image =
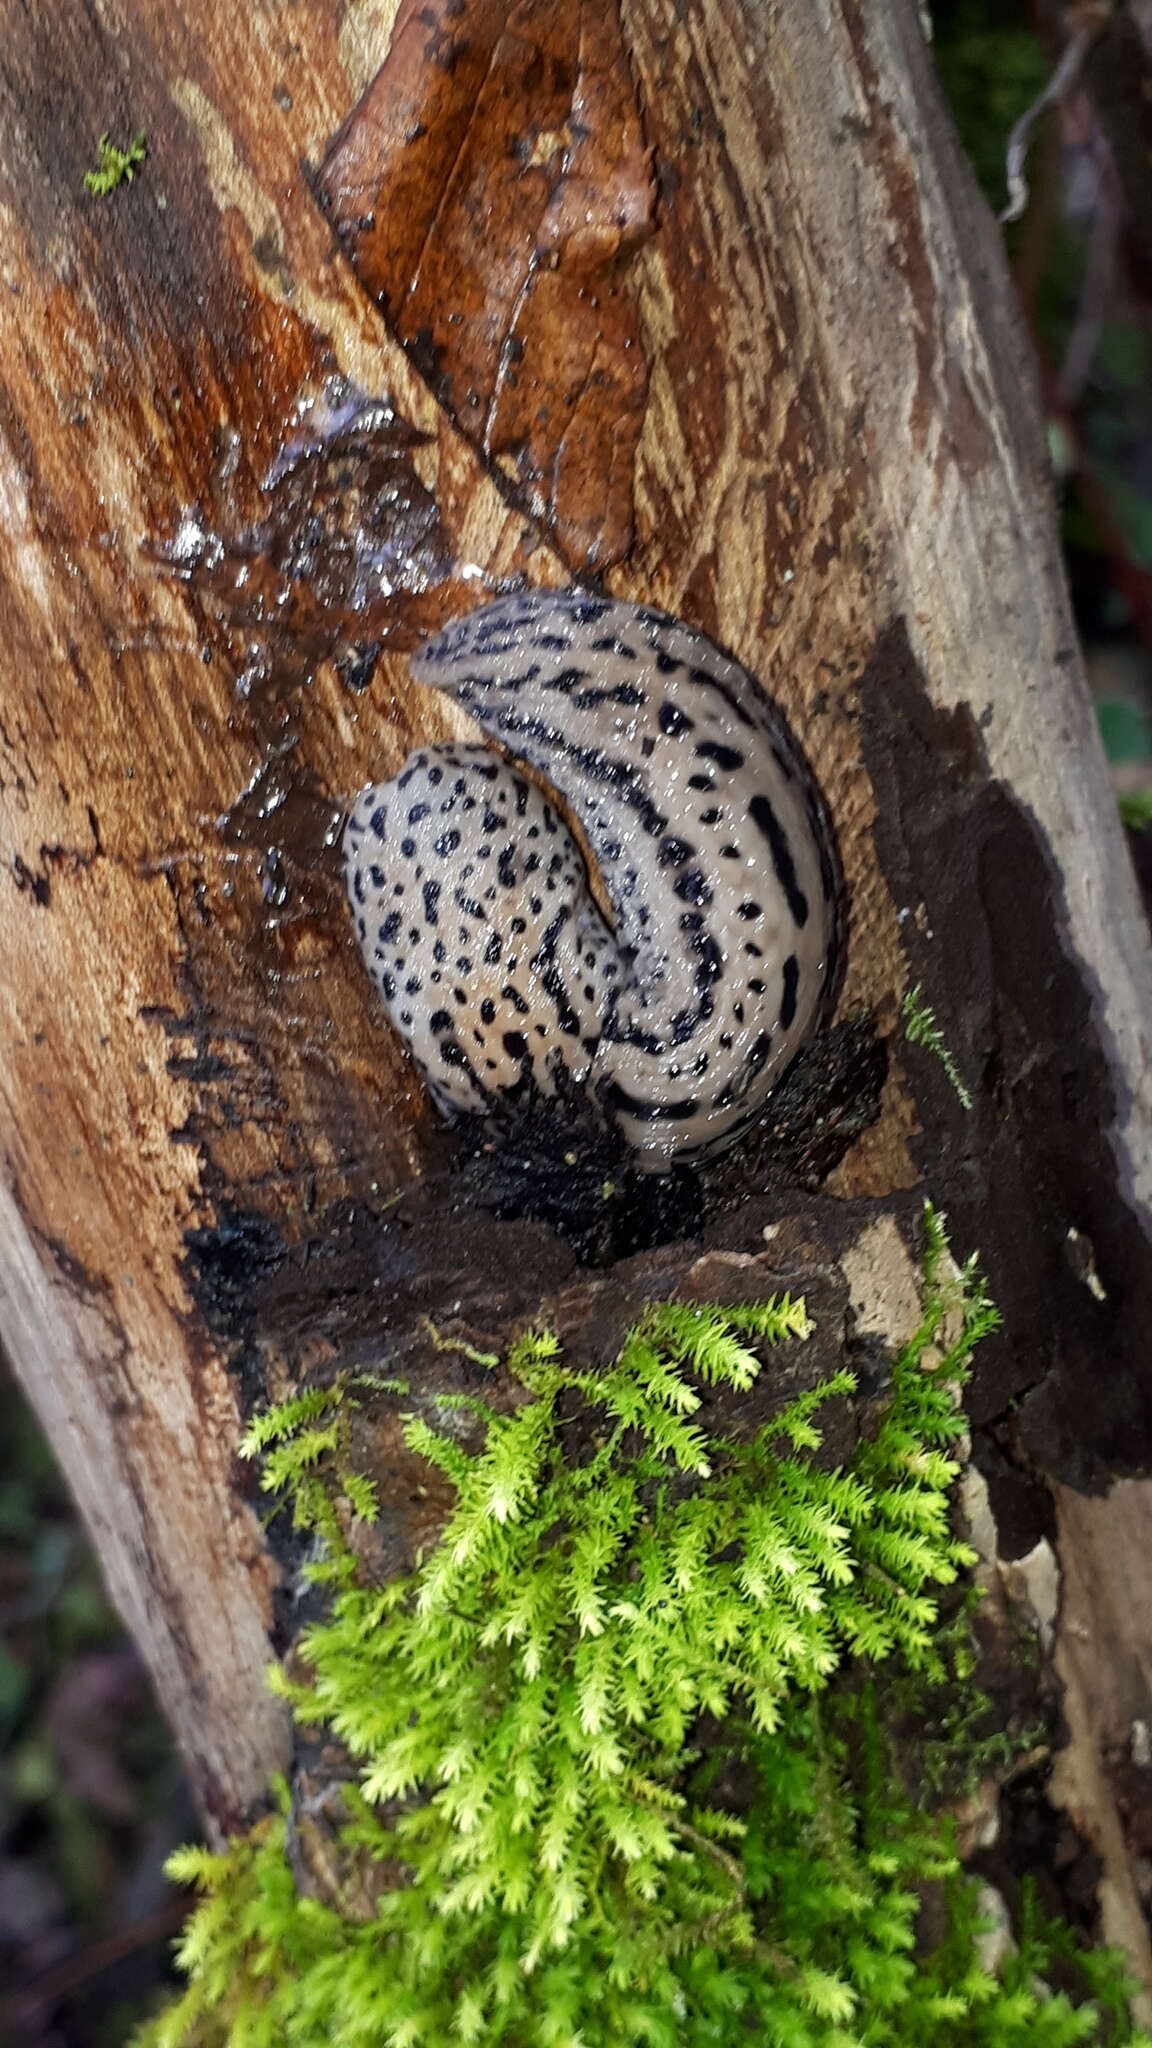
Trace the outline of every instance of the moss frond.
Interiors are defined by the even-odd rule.
[[[908,1043],[930,1050],[940,1062],[963,1108],[970,1112],[974,1104],[971,1094],[962,1078],[955,1060],[945,1041],[933,1011],[924,999],[921,985],[917,984],[906,992],[901,1005],[901,1018]]]
[[[973,1899],[943,1824],[917,1811],[898,1786],[877,1706],[872,1667],[934,1675],[938,1594],[971,1560],[951,1531],[950,1495],[963,1423],[958,1401],[974,1344],[995,1318],[975,1269],[952,1266],[941,1219],[928,1212],[921,1325],[896,1361],[884,1408],[846,1470],[822,1462],[822,1411],[855,1390],[851,1373],[837,1373],[742,1439],[709,1425],[711,1387],[753,1388],[775,1344],[810,1333],[804,1303],[787,1298],[752,1308],[670,1304],[650,1308],[606,1372],[576,1371],[548,1333],[529,1333],[508,1361],[529,1397],[507,1415],[473,1401],[471,1445],[410,1411],[406,1439],[450,1480],[456,1502],[438,1541],[405,1579],[367,1586],[358,1575],[329,1495],[374,1512],[375,1495],[346,1470],[349,1384],[283,1405],[248,1432],[266,1476],[328,1548],[331,1610],[301,1643],[311,1683],[282,1687],[306,1721],[332,1729],[355,1761],[343,1847],[391,1872],[367,1920],[298,1896],[289,1871],[285,1808],[219,1857],[183,1850],[172,1869],[202,1891],[181,1950],[189,1988],[141,2039],[151,2048],[447,2047],[457,2041],[515,2048],[721,2048],[746,2037],[798,2048],[991,2048],[1139,2038],[1116,2021],[1116,1965],[1084,1960],[1080,2006],[1036,1988],[1055,1940],[1037,1924],[998,1978],[979,1972]],[[951,1900],[947,1937],[931,1955],[913,1958],[920,1889],[932,1877]]]
[[[95,196],[106,196],[123,184],[132,182],[136,171],[143,163],[147,154],[147,143],[144,133],[135,134],[125,149],[117,148],[106,133],[100,137],[98,163],[96,168],[85,173],[84,182],[86,189]]]

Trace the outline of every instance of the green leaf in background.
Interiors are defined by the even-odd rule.
[[[1100,700],[1096,707],[1099,727],[1107,758],[1114,764],[1140,762],[1152,759],[1152,722],[1143,708],[1124,700]]]
[[[1141,832],[1152,829],[1152,787],[1138,790],[1122,792],[1117,799],[1122,822],[1130,831]]]

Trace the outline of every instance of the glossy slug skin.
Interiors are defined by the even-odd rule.
[[[581,966],[564,968],[571,1008],[598,1003],[599,1043],[590,1059],[589,1079],[647,1170],[721,1150],[757,1117],[769,1092],[820,1019],[835,972],[840,878],[822,801],[783,721],[750,674],[699,633],[653,609],[570,591],[534,591],[500,600],[452,623],[412,657],[415,678],[452,694],[494,739],[535,768],[568,802],[586,831],[612,907],[614,936],[598,916],[574,844],[558,818],[549,838],[571,850],[555,877],[559,888],[574,888],[570,944]],[[507,1029],[524,1030],[498,1007],[469,1058],[468,1100],[455,1069],[437,1065],[437,1037],[424,1007],[390,1011],[416,1052],[442,1107],[477,1107],[476,1092],[503,1087],[506,1061],[485,1065]],[[365,931],[400,880],[394,846],[379,858],[364,833],[378,790],[364,794],[348,832],[349,887],[360,881]],[[575,1032],[559,1024],[555,977],[541,1015],[546,1062],[563,1056],[563,1040],[587,1050],[595,1035],[582,1008]],[[495,930],[524,915],[523,880],[502,895],[496,873],[476,895]],[[518,778],[497,756],[486,756],[499,777]],[[444,749],[411,758],[432,762]]]
[[[347,884],[361,950],[389,1013],[444,1114],[488,1112],[494,1094],[552,1093],[561,1066],[578,1082],[587,1076],[619,969],[615,941],[589,893],[584,862],[570,831],[536,787],[487,746],[445,745],[413,752],[396,778],[363,791],[345,827],[344,849]]]

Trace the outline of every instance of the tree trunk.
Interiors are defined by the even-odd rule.
[[[490,1337],[547,1308],[594,1350],[646,1291],[722,1292],[717,1258],[752,1286],[799,1274],[832,1320],[892,1334],[882,1302],[909,1269],[878,1254],[930,1192],[948,1212],[957,1250],[979,1252],[1005,1325],[980,1358],[971,1420],[1007,1556],[1058,1535],[1071,1593],[1056,1638],[1074,1748],[1062,1796],[1103,1863],[1112,1930],[1149,1966],[1133,1868],[1152,1779],[1131,1730],[1150,1723],[1145,1483],[1152,1430],[1143,1364],[1152,1303],[1148,945],[1081,674],[1061,573],[1033,378],[996,235],[943,114],[916,3],[630,0],[580,11],[624,128],[641,117],[655,185],[609,252],[611,319],[634,325],[646,375],[614,386],[629,457],[623,482],[587,428],[588,468],[544,493],[487,449],[466,397],[389,300],[363,226],[340,208],[368,116],[340,131],[389,50],[392,0],[304,0],[292,9],[12,3],[0,54],[5,220],[0,778],[7,893],[0,1099],[3,1337],[65,1468],[214,1826],[250,1815],[288,1751],[288,1725],[265,1689],[278,1575],[235,1452],[243,1406],[347,1355],[415,1359],[430,1385],[452,1382],[419,1317]],[[333,854],[340,815],[360,786],[393,771],[411,743],[468,727],[409,680],[403,649],[506,578],[556,582],[597,571],[616,595],[655,602],[720,640],[766,683],[799,730],[834,817],[851,905],[842,1017],[867,1007],[892,1056],[881,1106],[823,1189],[718,1210],[700,1242],[645,1253],[623,1273],[590,1275],[547,1224],[425,1206],[398,1239],[388,1218],[416,1177],[440,1174],[436,1123],[361,968]],[[307,401],[340,387],[391,400],[379,447],[403,525],[402,601],[362,615],[333,548],[285,568],[284,533],[298,541]],[[975,1106],[966,1114],[940,1065],[898,1035],[901,995],[921,983]],[[102,132],[148,138],[135,178],[100,197],[84,188]],[[387,1505],[402,1544],[409,1500],[399,1456]],[[362,504],[364,450],[327,484]]]

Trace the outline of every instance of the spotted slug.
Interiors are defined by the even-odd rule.
[[[821,795],[780,714],[751,675],[700,633],[657,610],[573,590],[537,591],[502,598],[452,623],[412,656],[414,678],[451,694],[490,736],[560,793],[584,828],[611,907],[612,926],[599,913],[574,836],[537,786],[491,748],[454,745],[418,750],[395,779],[363,791],[345,829],[346,876],[360,947],[391,1016],[446,1115],[491,1110],[495,1096],[554,1092],[561,1069],[596,1093],[647,1171],[722,1151],[760,1116],[765,1100],[827,1008],[839,947],[839,868]]]

